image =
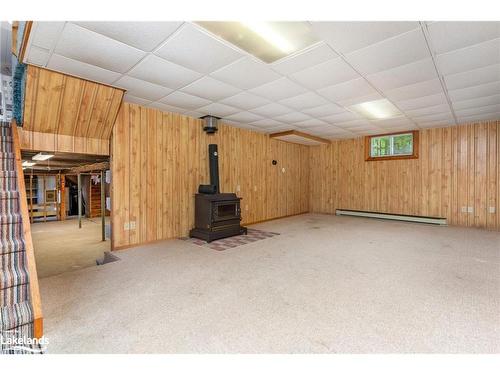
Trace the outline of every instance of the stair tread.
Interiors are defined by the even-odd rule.
[[[20,238],[11,238],[9,239],[5,238],[1,238],[0,241],[0,255],[2,255],[17,252],[26,250],[25,249],[25,244],[24,239]]]
[[[19,263],[18,257],[25,257],[25,252],[18,252],[20,253],[12,254],[2,255],[2,258],[9,258],[2,266],[0,276],[0,290],[11,288],[29,283],[29,274],[26,265],[23,263],[21,266]]]
[[[1,225],[8,224],[21,223],[22,217],[20,213],[0,213],[0,223]]]
[[[32,323],[33,319],[33,314],[31,304],[29,301],[22,301],[24,302],[17,303],[13,305],[0,307],[0,330],[10,330],[23,325]]]

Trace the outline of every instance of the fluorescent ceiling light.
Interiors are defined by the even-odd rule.
[[[350,106],[349,108],[353,111],[370,120],[374,120],[387,119],[403,115],[391,102],[386,99],[382,99],[380,100],[366,102]]]
[[[55,155],[53,154],[44,153],[40,152],[32,157],[32,160],[43,161],[47,160],[53,157]]]
[[[37,164],[34,162],[27,161],[23,161],[22,166],[25,167],[31,167]]]
[[[285,57],[302,50],[311,46],[319,41],[311,29],[308,23],[304,22],[271,22],[255,21],[233,22],[205,21],[201,21],[196,23],[210,32],[267,63],[271,63]]]

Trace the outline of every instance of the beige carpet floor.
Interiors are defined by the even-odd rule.
[[[178,239],[118,252],[121,261],[98,267],[92,267],[40,280],[49,353],[405,353],[412,352],[435,353],[500,353],[500,233],[473,229],[308,214],[260,224],[253,227],[282,233],[275,237],[224,251],[213,251]]]
[[[41,278],[60,274],[88,267],[95,266],[97,258],[102,258],[104,251],[110,251],[110,241],[101,241],[102,235],[100,218],[86,219],[82,219],[82,228],[78,229],[78,220],[73,218],[63,221],[57,221],[37,222],[32,224],[32,235],[36,259],[38,276]],[[108,222],[110,218],[105,218]]]

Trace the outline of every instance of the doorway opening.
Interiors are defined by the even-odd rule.
[[[104,252],[110,251],[110,176],[108,156],[67,153],[41,153],[34,151],[22,151],[22,158],[25,163],[24,171],[27,202],[38,274],[42,278],[96,265],[96,260],[103,258]],[[36,155],[45,155],[46,160],[37,160]]]

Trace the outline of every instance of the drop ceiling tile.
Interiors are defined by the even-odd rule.
[[[331,86],[318,90],[320,94],[335,102],[342,100],[359,97],[375,93],[376,92],[370,84],[363,78],[359,78],[350,81],[335,85]]]
[[[239,110],[233,107],[229,106],[219,103],[212,103],[198,109],[197,110],[197,111],[207,115],[213,115],[217,117],[225,117],[235,113],[240,112]]]
[[[412,118],[415,117],[419,117],[429,115],[446,112],[449,112],[450,110],[448,103],[444,103],[446,104],[442,104],[434,106],[420,108],[416,109],[408,110],[405,111],[405,114]]]
[[[223,43],[215,37],[204,30],[190,23],[185,23],[179,31],[177,32],[163,45],[155,53],[164,58],[177,64],[196,71],[207,74],[212,72],[245,56],[229,45]]]
[[[248,90],[280,78],[280,75],[270,69],[266,64],[257,61],[249,57],[244,58],[239,60],[212,73],[211,76],[225,82],[242,89]]]
[[[35,21],[32,26],[31,33],[31,44],[36,46],[47,50],[51,50],[54,46],[60,34],[64,27],[65,22],[43,21]]]
[[[110,84],[117,80],[121,75],[120,73],[114,72],[92,65],[71,59],[65,57],[57,54],[53,54],[50,59],[47,66],[48,68],[68,74],[80,77],[102,83]]]
[[[474,86],[496,81],[500,81],[500,64],[495,64],[484,67],[476,69],[450,75],[444,76],[445,83],[448,90],[452,90]]]
[[[242,123],[251,123],[257,121],[259,121],[263,119],[263,117],[246,111],[242,111],[235,114],[231,115],[225,117],[225,120],[232,121],[236,121]]]
[[[454,110],[458,110],[470,108],[481,107],[485,106],[490,105],[500,104],[500,93],[498,94],[489,96],[470,99],[461,101],[453,102],[452,105]]]
[[[147,52],[151,51],[179,28],[182,22],[137,22],[105,21],[107,22],[98,21],[96,22],[74,22],[78,25],[90,30]]]
[[[427,26],[429,34],[434,53],[439,54],[459,49],[500,37],[500,22],[447,22],[432,22]]]
[[[262,128],[270,128],[285,127],[290,127],[290,125],[281,123],[281,122],[270,119],[264,119],[262,120],[256,121],[251,123],[251,125],[256,126]]]
[[[289,79],[285,77],[279,79],[255,88],[249,91],[262,97],[275,101],[287,98],[301,94],[306,92],[308,90],[303,87],[295,83]]]
[[[500,119],[500,112],[495,112],[497,113],[480,114],[478,115],[466,116],[458,118],[458,122],[461,123],[465,123],[479,121],[496,120]]]
[[[430,57],[430,54],[422,31],[420,28],[384,41],[369,46],[346,55],[346,60],[356,68],[356,69],[365,74],[372,74],[381,71],[390,69],[398,66],[407,64]]]
[[[149,55],[143,60],[128,73],[129,76],[173,89],[178,89],[198,79],[202,76],[201,74],[170,62],[153,55]]]
[[[319,36],[336,50],[345,54],[371,45],[420,27],[418,22],[312,22],[312,28]]]
[[[441,73],[446,76],[447,75],[463,72],[491,65],[500,63],[500,39],[495,39],[490,41],[485,42],[469,47],[444,53],[436,56],[436,60]]]
[[[125,93],[123,101],[125,102],[146,106],[152,103],[151,100],[144,99],[133,96],[128,93]]]
[[[453,123],[454,121],[452,114],[448,111],[449,112],[437,113],[423,116],[413,117],[412,118],[418,125],[437,121],[448,121],[449,123]]]
[[[181,108],[174,106],[169,105],[164,103],[158,102],[154,102],[149,104],[149,107],[158,109],[162,111],[174,113],[176,113],[182,114],[186,111],[182,108]]]
[[[328,125],[328,123],[324,121],[317,119],[310,119],[303,121],[293,124],[299,129],[306,128],[323,126]]]
[[[341,133],[346,133],[343,130],[333,125],[327,124],[328,125],[323,125],[315,127],[308,128],[308,132],[309,134],[318,135],[326,134]]]
[[[291,112],[283,115],[277,116],[274,119],[279,121],[283,123],[294,123],[311,119],[311,117],[302,113],[298,112]]]
[[[338,56],[330,47],[323,43],[321,43],[299,53],[286,58],[282,59],[271,65],[271,68],[282,75],[288,75],[304,69],[324,62]]]
[[[382,91],[389,90],[408,85],[437,78],[438,78],[434,64],[431,58],[430,58],[404,65],[370,75],[367,76],[367,79]]]
[[[496,81],[498,82],[493,82],[476,86],[461,89],[453,90],[449,90],[449,96],[452,102],[453,103],[459,101],[467,100],[476,98],[481,97],[489,96],[498,94],[500,91],[500,81]]]
[[[29,48],[29,52],[27,53],[27,57],[25,58],[25,62],[27,62],[31,64],[39,66],[46,67],[47,64],[49,59],[50,53],[50,51],[44,48],[41,48],[33,45]]]
[[[337,105],[332,103],[327,103],[329,104],[319,106],[317,107],[308,108],[303,110],[304,113],[314,117],[324,117],[340,113],[345,111],[345,109]]]
[[[145,52],[84,28],[71,23],[66,23],[64,29],[55,49],[56,53],[75,60],[84,62],[91,65],[95,65],[104,69],[125,73],[145,56]]]
[[[199,97],[184,93],[179,91],[175,91],[160,100],[160,102],[170,105],[186,109],[187,110],[193,110],[200,107],[210,104],[210,101]]]
[[[441,120],[426,122],[419,123],[419,127],[422,128],[436,128],[447,127],[455,125],[453,120],[448,119],[444,119],[446,120]]]
[[[391,90],[385,91],[384,90],[384,94],[391,100],[397,102],[403,100],[407,100],[427,96],[443,92],[443,89],[440,80],[437,78],[432,80],[421,82]]]
[[[400,109],[404,111],[439,105],[448,103],[446,97],[443,92],[431,95],[412,99],[398,101],[395,103]]]
[[[494,104],[492,105],[463,109],[455,111],[457,117],[461,117],[459,118],[470,116],[481,115],[500,112],[500,104]]]
[[[348,111],[344,111],[344,112],[336,114],[330,116],[322,117],[322,121],[323,120],[329,123],[337,123],[350,121],[355,120],[359,120],[360,116]]]
[[[340,58],[336,58],[325,62],[302,70],[291,75],[293,79],[302,85],[310,89],[316,90],[328,86],[355,79],[360,77],[359,74]]]
[[[251,124],[242,123],[234,121],[229,121],[224,123],[230,126],[239,128],[253,131],[258,132],[262,132],[264,131],[260,128],[250,125]]]
[[[127,76],[124,76],[114,83],[114,86],[126,89],[130,95],[152,101],[156,101],[174,91],[165,87],[154,84],[131,77]]]
[[[269,100],[247,92],[241,92],[235,95],[224,99],[220,101],[221,103],[245,110],[248,110],[271,103]]]
[[[355,97],[341,100],[337,100],[337,104],[338,104],[344,107],[348,107],[357,104],[373,101],[383,99],[385,98],[377,92],[373,92],[373,93],[359,97]]]
[[[313,92],[308,92],[289,98],[282,100],[279,102],[289,107],[300,111],[304,109],[320,106],[328,103],[328,101],[319,95]]]
[[[409,119],[405,117],[401,116],[402,117],[395,117],[397,118],[378,120],[370,121],[372,124],[378,127],[385,128],[392,128],[413,127],[414,123]]]
[[[196,111],[188,111],[183,114],[186,116],[187,116],[198,119],[199,118],[203,116],[204,116],[204,114]]]
[[[217,101],[222,99],[228,97],[232,96],[240,92],[241,90],[232,86],[217,80],[211,77],[205,76],[200,79],[181,89],[181,91],[200,97],[213,101]]]
[[[267,116],[272,117],[278,116],[292,111],[291,109],[283,105],[276,103],[271,103],[266,105],[252,109],[251,112],[254,113],[258,114],[265,117]]]
[[[336,126],[345,130],[349,130],[352,128],[364,127],[368,127],[372,126],[368,120],[362,119],[356,119],[355,120],[345,121],[341,121],[335,122]]]

